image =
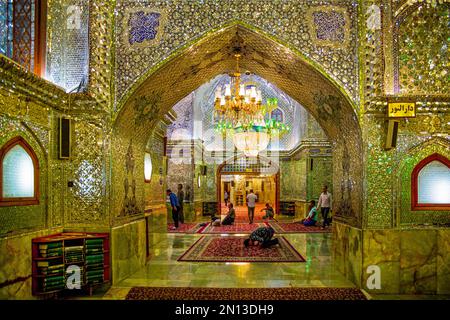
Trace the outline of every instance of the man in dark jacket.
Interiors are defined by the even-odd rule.
[[[267,248],[273,245],[275,245],[279,243],[278,239],[277,238],[273,239],[272,238],[275,232],[273,228],[269,226],[265,227],[262,227],[258,228],[251,233],[248,239],[247,238],[244,242],[245,247],[252,246],[259,246],[259,245],[264,248]]]
[[[179,204],[180,209],[178,213],[179,222],[184,223],[184,211],[183,207],[184,197],[183,185],[182,184],[178,184],[177,196]]]
[[[178,228],[179,224],[179,218],[178,213],[180,209],[178,199],[175,193],[173,193],[169,188],[168,190],[167,188],[166,193],[169,198],[170,203],[172,210],[172,216],[174,223],[175,226],[171,229],[173,230]]]

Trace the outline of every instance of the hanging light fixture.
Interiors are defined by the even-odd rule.
[[[271,113],[277,106],[277,100],[274,98],[268,98],[265,106],[263,103],[262,91],[257,89],[254,84],[246,85],[242,83],[239,63],[241,56],[240,47],[235,47],[234,56],[236,60],[236,70],[230,74],[230,82],[225,84],[224,88],[218,87],[215,92],[214,115],[217,123],[216,130],[226,132],[230,131],[233,135],[233,142],[237,149],[243,152],[247,156],[255,157],[261,151],[266,149],[270,141],[271,134],[275,131],[279,134],[290,130],[289,127],[275,120],[270,117]]]
[[[258,156],[259,152],[266,149],[270,141],[270,136],[264,127],[256,126],[250,129],[242,130],[237,129],[233,136],[233,142],[237,149],[243,152],[246,156],[253,157]]]
[[[218,87],[215,94],[215,116],[219,123],[226,123],[230,127],[234,127],[238,126],[247,127],[251,126],[256,122],[265,120],[264,119],[262,104],[262,95],[261,90],[257,90],[256,85],[246,85],[241,83],[241,75],[239,67],[239,62],[241,55],[239,52],[235,52],[234,56],[236,60],[236,71],[230,74],[231,79],[230,83],[225,84],[224,91],[222,88]]]

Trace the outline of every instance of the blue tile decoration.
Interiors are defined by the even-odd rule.
[[[129,41],[130,45],[137,43],[142,43],[147,40],[154,40],[156,37],[158,32],[158,28],[160,24],[160,20],[161,14],[157,12],[146,13],[143,11],[139,11],[131,14],[128,22],[129,30]]]

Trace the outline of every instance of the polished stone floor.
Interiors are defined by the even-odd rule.
[[[146,266],[134,274],[117,284],[106,293],[104,298],[123,298],[131,287],[138,286],[199,287],[287,287],[291,286],[298,287],[352,287],[355,286],[336,270],[331,256],[332,248],[332,233],[300,234],[288,234],[284,235],[307,261],[302,263],[260,263],[178,262],[177,259],[202,235],[192,234],[167,234],[165,218],[159,218],[152,222],[154,227],[149,237],[151,252],[151,257]]]
[[[310,287],[315,286],[342,287],[348,287],[353,285],[347,279],[334,268],[330,254],[331,240],[331,234],[290,234],[285,236],[291,243],[307,260],[303,263],[214,263],[178,262],[177,259],[198,239],[198,235],[161,234],[153,234],[156,242],[151,252],[152,258],[144,268],[118,284],[119,287],[148,286],[233,287],[275,287],[298,286]]]

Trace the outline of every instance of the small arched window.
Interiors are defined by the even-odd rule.
[[[7,142],[0,150],[0,206],[12,206],[31,205],[39,203],[39,163],[35,153],[29,144],[22,137],[16,137]]]
[[[271,114],[271,119],[280,122],[284,122],[284,118],[283,111],[281,109],[277,108],[273,110]]]
[[[436,153],[422,160],[414,169],[412,173],[412,183],[411,187],[412,197],[412,210],[450,210],[450,160],[443,156]]]

